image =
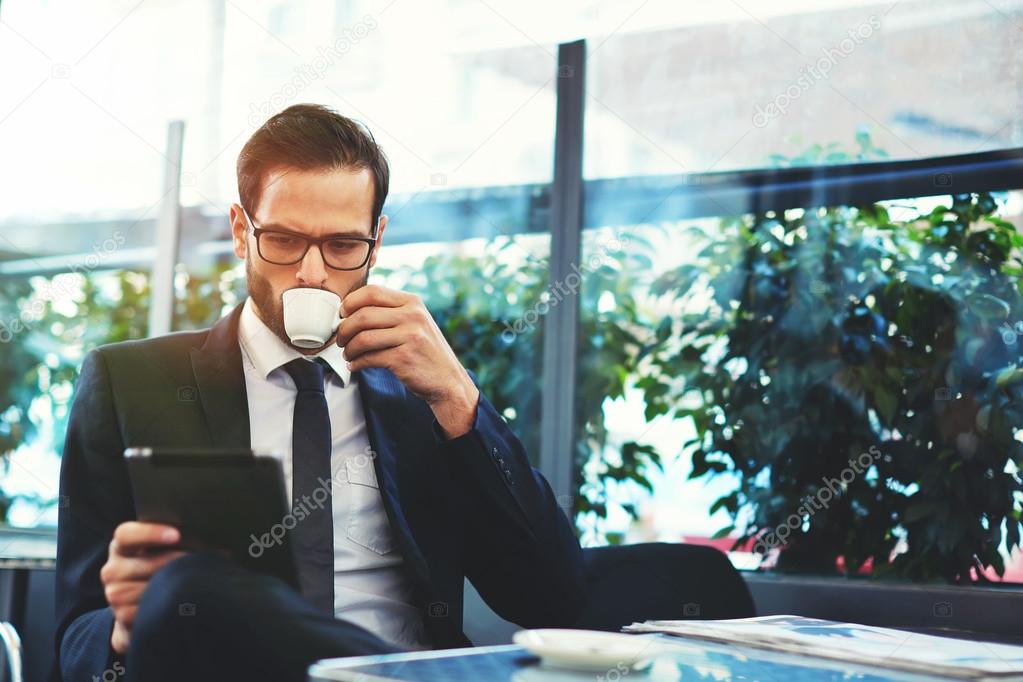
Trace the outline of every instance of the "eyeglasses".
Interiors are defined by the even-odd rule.
[[[242,212],[249,224],[255,237],[259,256],[267,262],[277,265],[293,265],[303,260],[311,245],[315,245],[319,249],[324,262],[329,267],[336,270],[349,271],[357,270],[366,265],[376,241],[375,236],[370,238],[350,237],[336,237],[314,238],[292,232],[259,228],[249,216],[243,206]]]

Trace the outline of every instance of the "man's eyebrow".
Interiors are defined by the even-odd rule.
[[[323,235],[323,238],[342,238],[346,237],[367,238],[373,237],[370,233],[355,229],[350,229],[331,232]],[[269,222],[261,225],[262,229],[267,230],[279,231],[306,237],[311,236],[281,223]]]

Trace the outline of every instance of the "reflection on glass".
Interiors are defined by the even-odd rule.
[[[59,458],[78,369],[86,352],[97,344],[145,337],[149,294],[147,274],[128,271],[109,271],[0,279],[0,341],[4,358],[0,372],[0,388],[6,393],[0,420],[0,453],[3,475],[0,479],[0,520],[19,527],[55,526],[59,507],[58,488]]]
[[[827,2],[755,0],[741,3],[691,2],[682,16],[635,30],[591,39],[600,45],[588,64],[585,176],[591,178],[687,173],[762,167],[782,161],[804,165],[845,161],[838,145],[850,144],[861,131],[871,137],[873,144],[855,153],[865,159],[911,159],[1023,146],[1023,124],[1019,120],[1021,71],[1018,67],[1023,4],[1002,0],[969,4],[952,0],[871,3],[841,0]],[[652,15],[652,10],[638,13],[637,23]]]
[[[615,445],[637,440],[660,453],[666,471],[654,473],[652,494],[632,484],[615,490],[612,499],[620,509],[595,531],[626,534],[628,541],[661,539],[715,542],[725,550],[740,540],[735,562],[753,568],[763,554],[780,569],[807,572],[870,571],[918,580],[969,581],[982,576],[1020,580],[1020,467],[1023,433],[1023,301],[1020,227],[1023,195],[1015,192],[922,198],[866,206],[786,211],[627,229],[632,257],[649,259],[648,271],[624,276],[638,302],[637,369],[601,406]],[[614,450],[593,448],[593,467],[619,467]],[[598,282],[608,309],[616,305],[620,293]]]

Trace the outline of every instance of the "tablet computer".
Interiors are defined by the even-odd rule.
[[[291,510],[287,502],[283,472],[279,458],[255,454],[250,450],[143,448],[127,448],[124,453],[132,486],[137,520],[176,526],[181,534],[180,547],[186,551],[205,550],[225,551],[239,563],[247,568],[278,577],[297,589],[297,576],[286,525]]]

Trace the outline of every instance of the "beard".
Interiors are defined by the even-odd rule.
[[[275,295],[273,288],[268,279],[253,269],[251,258],[246,258],[246,273],[247,289],[259,316],[266,326],[285,343],[290,347],[306,354],[320,350],[299,347],[292,344],[285,328],[284,320],[283,291]],[[367,267],[360,281],[350,288],[342,297],[368,284],[368,274],[369,268]],[[326,345],[333,341],[336,335],[331,336]]]

